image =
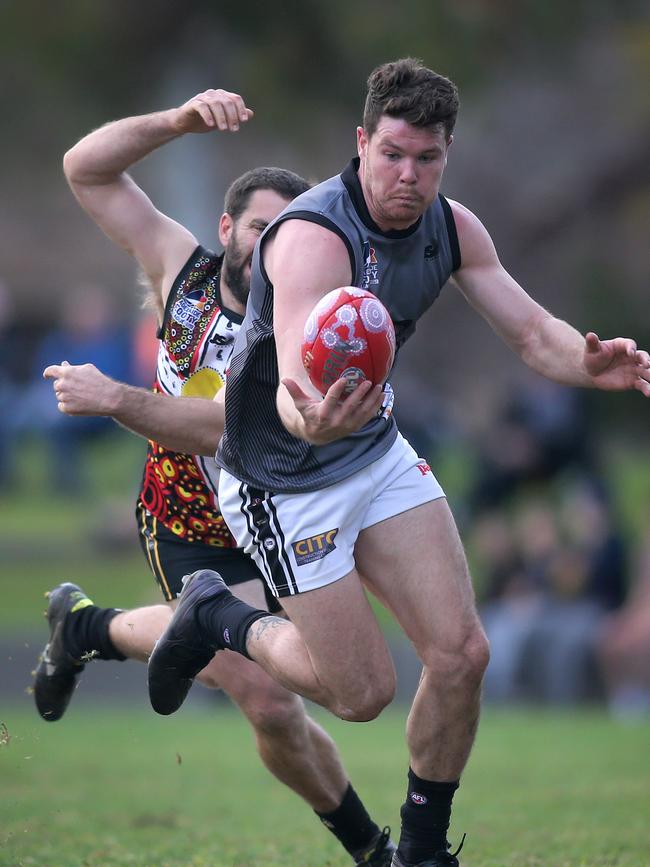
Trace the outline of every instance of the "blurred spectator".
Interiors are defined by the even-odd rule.
[[[478,520],[473,545],[476,554],[487,566],[487,591],[482,616],[493,654],[484,683],[487,700],[530,700],[564,704],[603,697],[597,649],[599,632],[609,612],[621,605],[625,586],[625,550],[603,491],[591,480],[582,478],[561,487],[559,505],[553,504],[550,491],[516,504],[512,518],[494,511]]]
[[[603,685],[598,662],[597,643],[599,632],[608,614],[622,604],[625,591],[625,551],[591,445],[584,393],[530,375],[525,386],[514,388],[493,426],[481,442],[477,479],[469,496],[468,510],[473,522],[472,545],[484,583],[482,616],[491,646],[491,661],[484,681],[487,700],[546,701],[560,704],[603,697]]]
[[[589,480],[579,480],[564,490],[558,517],[558,545],[549,562],[545,577],[544,598],[531,632],[524,662],[530,678],[531,697],[559,704],[603,699],[603,687],[597,652],[598,635],[608,613],[621,605],[624,597],[626,562],[624,544],[615,527],[609,505],[601,490]]]
[[[471,514],[497,506],[527,483],[550,480],[566,468],[580,468],[589,473],[595,472],[585,409],[586,396],[584,390],[567,388],[531,374],[525,385],[516,387],[481,442],[478,476],[468,504]]]
[[[599,643],[599,651],[604,673],[610,709],[618,716],[627,717],[650,712],[650,534],[649,530],[637,558],[631,592],[625,605],[605,621]]]
[[[21,334],[16,320],[14,303],[6,283],[0,279],[0,490],[10,487],[12,483],[12,465],[9,459],[7,424],[13,410],[20,388],[20,379],[21,369],[24,362],[24,349],[21,345]]]
[[[483,595],[485,602],[481,609],[481,617],[491,646],[491,656],[484,680],[484,692],[488,701],[510,701],[522,698],[524,675],[522,663],[531,628],[541,603],[541,594],[537,592],[532,577],[526,570],[526,564],[516,545],[511,524],[505,512],[493,511],[482,516],[477,522],[472,538],[471,547],[485,574],[486,586]]]
[[[40,436],[47,446],[50,480],[54,493],[79,494],[84,485],[82,446],[87,442],[114,428],[114,423],[108,418],[72,418],[59,413],[51,385],[42,379],[42,371],[47,365],[65,360],[73,364],[90,362],[111,377],[131,381],[133,374],[132,362],[133,350],[129,329],[118,315],[114,299],[99,285],[87,284],[65,294],[61,301],[61,323],[45,336],[35,354],[29,381],[14,397],[5,431],[6,461],[14,463],[16,454],[26,434]]]

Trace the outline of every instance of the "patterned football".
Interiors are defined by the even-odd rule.
[[[393,364],[395,349],[395,333],[390,314],[378,298],[370,292],[354,287],[344,287],[330,291],[316,305],[306,321],[301,356],[311,382],[323,395],[341,376],[348,380],[347,393],[353,391],[364,379],[368,379],[374,384],[383,384]]]

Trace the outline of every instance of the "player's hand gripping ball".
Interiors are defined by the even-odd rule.
[[[345,287],[330,291],[317,303],[306,321],[301,352],[302,360],[312,383],[323,395],[341,376],[348,381],[346,393],[352,392],[363,380],[368,379],[375,385],[384,383],[392,366],[395,352],[395,334],[393,324],[388,311],[378,298],[370,292],[354,287]]]

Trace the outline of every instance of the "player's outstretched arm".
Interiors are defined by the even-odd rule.
[[[156,393],[111,379],[91,364],[71,365],[64,363],[46,367],[43,373],[44,378],[51,380],[60,411],[68,415],[89,416],[108,416],[129,430],[145,438],[153,440],[171,450],[183,453],[213,456],[223,432],[224,420],[223,401],[200,398],[180,398]]]
[[[553,316],[530,297],[507,272],[500,263],[490,236],[475,215],[454,201],[452,205],[461,247],[461,267],[454,277],[454,281],[468,301],[488,322],[497,334],[535,371],[561,384],[612,390],[636,389],[650,397],[650,357],[647,352],[638,350],[633,340],[624,338],[602,341],[592,332],[584,336],[566,322]]]
[[[196,245],[196,239],[188,230],[160,212],[126,172],[129,168],[154,150],[185,134],[227,130],[236,131],[254,115],[239,95],[222,90],[207,90],[178,107],[146,115],[121,119],[108,124],[87,135],[64,155],[64,172],[73,192],[81,205],[110,238],[136,258],[153,286],[169,290],[169,285]]]

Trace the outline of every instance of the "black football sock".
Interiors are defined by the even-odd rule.
[[[409,767],[407,798],[400,811],[402,822],[401,834],[398,849],[404,861],[415,864],[433,856],[438,851],[446,851],[447,843],[447,833],[450,821],[452,799],[459,784],[458,782],[437,782],[420,779]]]
[[[336,836],[348,853],[352,855],[357,854],[370,845],[379,834],[380,830],[370,817],[366,809],[350,783],[339,807],[330,813],[322,813],[315,811],[323,824]]]
[[[249,628],[257,620],[265,617],[274,616],[267,611],[254,608],[236,597],[228,593],[206,601],[200,604],[196,613],[196,622],[209,643],[213,638],[219,646],[235,651],[248,658],[250,657],[246,649],[246,639]]]
[[[75,659],[86,662],[93,658],[107,660],[124,660],[128,658],[114,647],[109,635],[109,625],[111,621],[122,610],[114,608],[101,608],[92,604],[79,610],[68,613],[64,622],[64,644],[67,652]]]

